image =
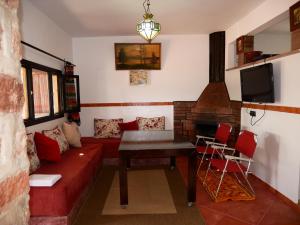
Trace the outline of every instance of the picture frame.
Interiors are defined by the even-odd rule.
[[[237,55],[243,53],[253,51],[254,45],[254,36],[246,35],[245,35],[236,39],[236,53]]]
[[[144,43],[115,43],[114,47],[115,51],[115,66],[116,70],[161,70],[161,43],[150,43],[152,44]]]
[[[297,3],[291,6],[289,10],[290,18],[290,31],[292,32],[298,29],[300,29],[300,1],[297,2]]]
[[[149,84],[149,71],[147,70],[130,70],[129,77],[130,86],[136,86],[145,85]]]

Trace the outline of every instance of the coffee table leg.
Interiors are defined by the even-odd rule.
[[[197,163],[196,159],[197,159],[195,154],[194,152],[188,156],[188,206],[190,207],[196,200],[196,161]]]
[[[170,159],[170,166],[171,170],[174,170],[176,166],[176,157],[175,156],[171,156]]]
[[[119,173],[119,177],[120,193],[120,204],[122,208],[125,208],[128,204],[128,191],[127,174],[127,160],[125,157],[121,156],[120,157]]]
[[[131,161],[128,157],[126,161],[128,162],[126,162],[127,164],[127,169],[130,169],[131,167]]]

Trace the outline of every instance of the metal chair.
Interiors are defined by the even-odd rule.
[[[211,137],[196,135],[197,139],[196,142],[196,150],[198,154],[199,157],[201,157],[201,160],[198,167],[197,172],[197,176],[198,174],[201,166],[206,155],[210,155],[217,154],[221,156],[222,158],[223,152],[225,150],[219,149],[215,149],[211,148],[212,145],[216,145],[222,147],[220,148],[224,148],[226,145],[227,147],[227,142],[231,133],[232,129],[232,125],[225,123],[219,123],[217,130],[215,134],[215,137]],[[200,140],[204,140],[205,145],[203,145],[197,146],[198,145]]]
[[[211,158],[205,176],[203,183],[204,185],[206,180],[209,170],[214,170],[221,171],[222,173],[215,196],[217,198],[225,173],[233,173],[239,182],[241,184],[251,192],[255,194],[254,190],[251,185],[247,178],[249,171],[253,156],[256,148],[257,143],[257,139],[255,134],[249,131],[244,130],[240,132],[236,143],[235,148],[224,147],[216,145],[212,145],[211,147],[216,150],[220,150],[224,151],[225,150],[232,151],[232,155],[228,155],[224,155],[224,159],[217,159]],[[245,180],[250,190],[244,185],[238,177],[237,173],[241,174]],[[241,157],[233,156],[236,152],[240,153],[246,157]]]

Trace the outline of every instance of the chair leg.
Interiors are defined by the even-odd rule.
[[[209,162],[208,168],[207,168],[205,176],[202,184],[206,184],[205,183],[208,173],[209,169],[210,171],[211,162]]]
[[[203,162],[204,158],[206,154],[204,153],[203,152],[201,159],[201,160],[198,167],[197,172],[197,177],[199,173],[199,172],[201,168],[201,166]]]
[[[247,174],[242,173],[243,176],[245,180],[250,188],[252,193],[255,194],[255,192],[252,186],[248,180],[247,178]]]
[[[201,160],[198,166],[196,177],[197,176],[198,178],[199,174],[198,176],[200,169],[202,160]]]
[[[216,199],[219,192],[221,186],[225,173],[225,169],[224,169],[222,174],[220,180],[216,193],[216,197],[215,195]]]

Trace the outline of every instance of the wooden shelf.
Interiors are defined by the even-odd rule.
[[[267,62],[280,58],[300,53],[300,49],[296,49],[298,50],[294,50],[284,53],[274,56],[264,59],[263,59],[249,63],[243,65],[230,68],[226,69],[226,71],[230,71],[232,70],[239,69],[249,66],[251,66],[265,62]]]

